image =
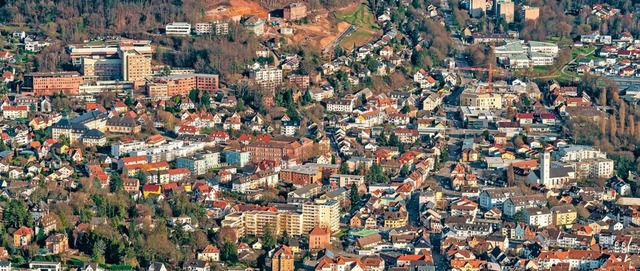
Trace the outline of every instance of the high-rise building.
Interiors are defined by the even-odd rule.
[[[537,21],[539,17],[540,9],[537,7],[524,6],[523,8],[524,10],[524,20],[527,21]]]
[[[512,23],[514,20],[515,2],[505,1],[498,4],[498,6],[499,16],[507,23]]]
[[[476,18],[483,16],[486,12],[486,7],[487,3],[486,0],[470,0],[469,5],[469,12],[471,17]]]
[[[292,250],[288,246],[284,245],[276,250],[271,257],[271,271],[294,271],[295,269],[294,262],[294,258]]]
[[[122,62],[122,80],[127,81],[138,81],[144,79],[152,74],[151,65],[151,56],[144,54],[139,53],[136,49],[130,46],[121,45],[118,52],[120,58]]]
[[[303,232],[310,232],[314,227],[319,226],[328,227],[332,233],[339,230],[339,216],[340,206],[338,202],[333,200],[327,200],[317,199],[313,202],[307,202],[302,205],[303,227]]]
[[[121,59],[115,58],[84,57],[81,60],[81,71],[85,79],[108,80],[114,80],[121,79],[122,69],[122,63]]]

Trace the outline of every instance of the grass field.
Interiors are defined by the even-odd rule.
[[[340,44],[343,48],[352,48],[354,44],[357,46],[362,45],[369,41],[374,34],[379,30],[379,28],[375,20],[374,15],[368,6],[364,4],[360,4],[335,13],[335,17],[339,20],[349,23],[357,27],[356,31],[342,40]]]

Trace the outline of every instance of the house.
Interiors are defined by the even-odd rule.
[[[58,254],[66,252],[69,250],[69,242],[67,234],[55,234],[48,237],[45,242],[46,246],[50,253],[54,254]]]
[[[413,81],[421,88],[430,88],[435,87],[436,83],[436,80],[432,77],[430,76],[428,72],[423,69],[421,69],[415,73],[413,77]]]
[[[13,238],[14,246],[17,247],[21,247],[26,246],[30,244],[34,237],[34,233],[32,229],[26,227],[22,227],[18,229],[13,233]]]

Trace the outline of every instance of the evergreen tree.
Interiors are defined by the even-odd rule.
[[[285,228],[282,234],[281,238],[280,239],[280,243],[283,244],[288,244],[290,239],[288,233]]]
[[[378,164],[373,164],[370,169],[369,171],[368,178],[370,183],[386,183],[390,180],[388,176],[383,171],[382,167]]]
[[[276,242],[276,240],[271,228],[270,225],[266,224],[264,232],[262,236],[263,247],[265,250],[269,250],[273,248],[275,246]]]
[[[222,260],[226,262],[230,265],[235,265],[238,261],[237,247],[236,244],[228,241],[226,242],[225,242],[223,247],[222,247],[220,255]]]
[[[122,189],[123,189],[124,185],[122,177],[119,174],[115,173],[111,175],[110,182],[110,190],[113,194],[114,193]]]
[[[392,133],[389,137],[388,144],[389,146],[393,146],[398,147],[402,144],[401,143],[398,138],[395,134],[396,133]]]
[[[349,167],[346,162],[344,162],[340,165],[339,169],[339,173],[342,174],[349,174],[350,172]]]
[[[410,171],[410,170],[407,164],[403,164],[399,173],[400,173],[400,176],[405,177],[409,175]]]
[[[379,135],[377,141],[378,142],[380,146],[387,146],[387,139],[385,133],[384,135],[384,131],[382,131]]]
[[[350,197],[351,203],[352,205],[357,203],[359,202],[361,198],[359,192],[358,194],[358,189],[355,183],[354,182],[351,186],[350,193]]]

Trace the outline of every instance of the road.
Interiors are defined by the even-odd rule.
[[[355,31],[357,26],[351,25],[332,42],[323,49],[323,53],[329,53],[329,50],[331,50],[336,46],[345,38]],[[354,50],[356,49],[355,47]]]

